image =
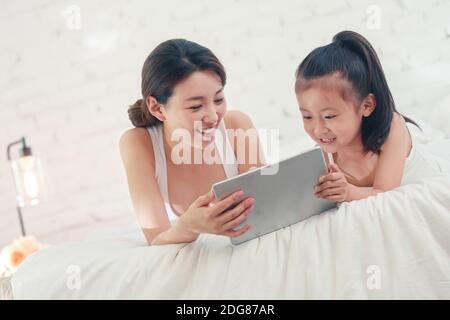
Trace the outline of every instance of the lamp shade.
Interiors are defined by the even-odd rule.
[[[17,195],[17,202],[20,207],[37,204],[47,200],[46,188],[40,159],[34,156],[26,155],[15,160],[11,160],[11,164],[15,182]]]

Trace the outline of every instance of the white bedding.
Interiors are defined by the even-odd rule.
[[[230,244],[228,238],[203,234],[195,243],[148,247],[138,226],[121,227],[98,233],[81,242],[61,245],[37,252],[24,262],[12,279],[14,299],[382,299],[450,299],[450,178],[432,177],[367,199],[351,202],[305,221],[235,247]],[[80,270],[79,278],[74,274]],[[78,289],[76,280],[80,280]]]

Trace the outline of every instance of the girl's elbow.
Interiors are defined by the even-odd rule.
[[[372,187],[374,191],[378,193],[382,193],[385,192],[390,191],[398,187],[401,184],[393,184],[395,185],[383,186],[375,186],[375,185]]]

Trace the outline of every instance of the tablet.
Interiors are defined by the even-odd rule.
[[[246,224],[250,224],[251,228],[241,236],[230,238],[232,244],[238,244],[296,223],[327,210],[336,207],[336,203],[323,199],[317,198],[314,194],[314,187],[317,183],[320,176],[327,172],[326,162],[322,150],[318,147],[311,149],[273,164],[267,165],[214,184],[213,189],[216,199],[222,199],[238,190],[244,190],[244,195],[232,207],[236,205],[244,199],[250,196],[255,199],[253,211],[246,220],[238,228]]]

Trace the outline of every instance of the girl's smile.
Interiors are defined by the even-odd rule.
[[[329,145],[334,143],[336,140],[336,138],[320,138],[319,140],[321,144]]]

